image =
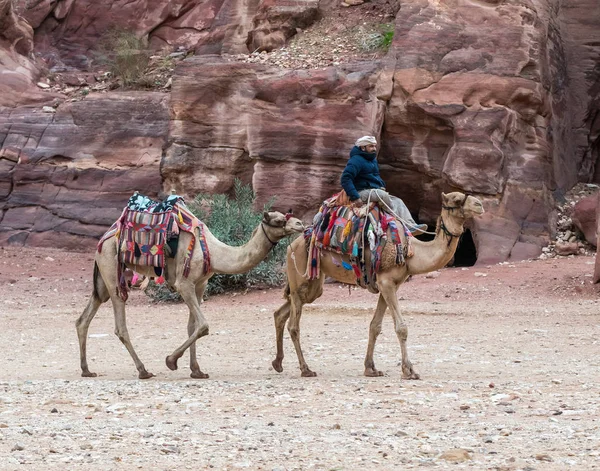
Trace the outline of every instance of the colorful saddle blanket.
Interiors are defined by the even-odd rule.
[[[98,251],[101,252],[104,241],[112,237],[117,237],[119,294],[124,301],[128,298],[127,285],[124,274],[125,264],[154,267],[154,272],[159,279],[163,276],[165,265],[165,257],[168,252],[174,257],[180,230],[190,233],[192,237],[185,254],[183,276],[188,277],[197,235],[203,255],[203,273],[210,271],[210,258],[206,242],[203,223],[196,218],[187,207],[182,197],[175,195],[170,196],[162,202],[157,202],[145,196],[136,193],[129,200],[120,217],[102,237],[98,244]]]
[[[320,274],[320,250],[327,250],[349,256],[351,263],[341,261],[341,266],[348,270],[353,270],[357,278],[357,283],[363,287],[373,287],[376,280],[376,274],[381,264],[381,255],[385,246],[388,241],[396,246],[396,264],[405,264],[405,257],[409,256],[411,235],[394,217],[383,211],[375,203],[371,203],[368,210],[355,208],[347,205],[343,206],[330,205],[336,202],[336,194],[331,199],[325,200],[313,221],[313,225],[306,230],[304,236],[309,245],[309,260],[308,273],[309,279],[317,279]],[[369,247],[370,253],[370,263],[365,265],[364,248]],[[401,236],[401,231],[405,233],[407,243],[403,244]]]

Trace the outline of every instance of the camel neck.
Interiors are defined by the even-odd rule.
[[[255,229],[249,241],[245,244],[241,246],[230,246],[220,241],[208,231],[206,237],[211,259],[211,269],[214,273],[237,274],[246,272],[258,265],[267,255],[277,242],[273,237],[268,234],[266,229],[263,227]]]
[[[425,273],[436,270],[445,266],[453,257],[460,238],[464,230],[464,219],[454,214],[447,209],[443,209],[438,221],[434,240],[427,242],[417,240],[413,240],[414,255],[407,259],[407,265],[411,274]]]

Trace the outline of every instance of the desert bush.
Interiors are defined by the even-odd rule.
[[[361,44],[361,48],[363,51],[370,52],[381,50],[387,51],[392,43],[394,34],[393,25],[384,24],[379,27],[380,31],[372,32],[365,35],[362,39]]]
[[[223,194],[210,195],[200,194],[187,205],[193,214],[206,224],[214,236],[226,245],[237,246],[245,244],[261,221],[263,212],[269,210],[273,201],[264,206],[263,211],[254,211],[254,204],[256,196],[250,185],[245,185],[240,181],[235,179],[233,197]],[[210,279],[206,290],[205,295],[244,290],[254,287],[279,286],[284,280],[283,266],[285,259],[287,246],[284,239],[272,249],[266,259],[247,273],[233,275],[217,274]],[[171,292],[166,285],[159,285],[151,282],[144,292],[154,300],[159,302],[180,301],[181,297],[176,293]]]
[[[135,84],[142,78],[150,59],[150,52],[147,47],[146,39],[137,37],[133,32],[121,29],[112,29],[107,32],[99,43],[98,61],[107,65],[112,73],[114,77],[118,78],[124,86],[130,86]]]
[[[150,280],[147,287],[145,288],[144,293],[148,296],[154,301],[159,302],[168,302],[175,303],[182,302],[183,300],[180,294],[175,291],[170,290],[166,283],[162,284],[157,284],[154,280]]]
[[[273,201],[264,206],[262,211],[254,211],[254,204],[256,196],[250,185],[244,185],[241,181],[236,179],[234,183],[234,194],[232,198],[224,194],[210,195],[198,195],[189,207],[192,212],[207,225],[213,235],[221,241],[229,245],[236,246],[242,245],[249,240],[254,230],[259,224],[262,218],[263,211],[269,210]],[[252,287],[275,286],[281,284],[284,278],[283,267],[286,251],[286,245],[283,241],[273,248],[265,260],[247,273],[233,275],[217,274],[210,279],[206,292],[210,295],[228,291],[248,289]]]

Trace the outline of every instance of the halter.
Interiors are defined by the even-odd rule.
[[[451,211],[458,209],[462,209],[463,211],[463,216],[464,214],[464,206],[469,195],[467,194],[465,194],[463,199],[459,206],[446,206],[442,205],[442,208],[446,210]]]
[[[265,226],[276,228],[283,227],[286,225],[280,226],[274,226],[263,220],[261,222],[261,226],[263,233],[267,240],[271,243],[272,247],[270,248],[272,248],[277,245],[279,241],[275,241],[275,242],[270,239],[266,231],[264,226],[267,225]],[[286,222],[289,221],[290,218],[294,217],[293,214],[292,209],[291,209],[285,214],[285,218]]]
[[[270,248],[272,248],[278,244],[278,241],[274,242],[270,239],[266,231],[264,226],[266,225],[270,227],[275,227],[277,226],[272,226],[263,221],[261,221],[261,226],[263,233],[267,240],[271,243],[272,247]]]
[[[450,231],[445,224],[441,215],[440,217],[440,228],[444,233],[445,235],[449,237],[448,246],[450,246],[453,238],[458,238],[462,235],[462,231],[460,234],[455,234]],[[442,208],[448,211],[451,211],[459,209],[463,212],[462,216],[464,217],[464,206],[469,195],[465,194],[465,196],[461,203],[457,206],[448,206],[442,205]]]

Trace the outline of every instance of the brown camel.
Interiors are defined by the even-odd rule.
[[[482,204],[477,198],[457,192],[446,194],[442,193],[442,211],[437,223],[435,240],[425,242],[415,239],[411,242],[414,253],[403,265],[396,264],[396,247],[390,243],[385,246],[382,256],[380,269],[377,273],[376,282],[380,293],[377,306],[370,325],[368,346],[365,359],[365,376],[383,376],[382,372],[376,369],[373,358],[375,343],[381,330],[383,316],[389,306],[401,348],[403,377],[407,379],[420,379],[408,358],[407,347],[408,328],[400,311],[396,293],[398,288],[410,275],[426,273],[444,267],[453,257],[466,220],[484,212]],[[339,262],[334,264],[334,257],[349,263],[349,258],[323,249],[320,254],[320,277],[314,280],[308,280],[305,275],[308,261],[307,246],[303,237],[299,237],[288,247],[287,258],[287,276],[288,282],[285,292],[286,301],[274,314],[277,351],[272,365],[276,371],[282,372],[283,348],[283,333],[286,322],[289,318],[288,329],[297,354],[302,376],[307,377],[317,376],[309,368],[304,358],[300,343],[300,320],[303,305],[314,302],[322,294],[324,280],[326,275],[346,284],[356,284],[356,278],[353,271],[344,269]],[[368,247],[366,247],[366,260],[370,257]],[[403,236],[403,244],[407,242]]]
[[[303,223],[297,218],[287,217],[279,212],[265,212],[262,221],[246,244],[239,247],[229,246],[216,239],[206,227],[204,232],[211,261],[210,273],[203,273],[203,255],[197,238],[190,271],[187,277],[183,277],[185,252],[192,236],[186,232],[181,232],[177,252],[174,258],[167,258],[165,282],[182,296],[189,309],[188,332],[189,338],[166,359],[167,368],[177,370],[177,361],[189,346],[190,353],[191,378],[209,378],[200,370],[196,356],[195,341],[209,333],[209,326],[201,312],[200,303],[209,278],[216,273],[235,274],[247,272],[262,261],[279,240],[292,234],[302,232],[304,228]],[[126,324],[125,303],[117,293],[117,247],[115,237],[105,240],[101,252],[96,252],[93,280],[93,292],[86,308],[76,322],[80,351],[80,359],[83,378],[97,376],[89,370],[86,357],[86,343],[89,325],[101,304],[111,298],[115,319],[115,332],[132,357],[141,379],[146,379],[155,375],[147,371],[135,352],[130,340]],[[140,274],[150,277],[156,276],[152,267],[133,265],[126,266]]]

